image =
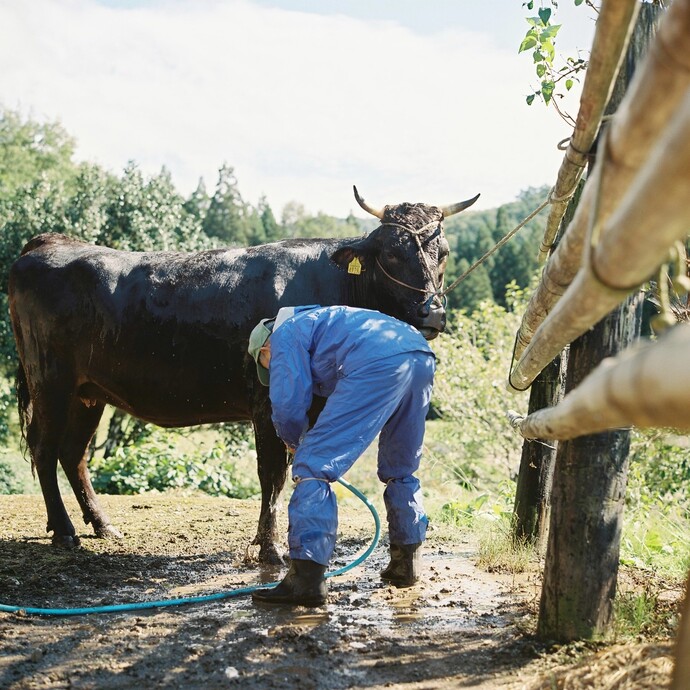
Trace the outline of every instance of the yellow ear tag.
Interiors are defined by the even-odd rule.
[[[354,257],[348,265],[348,274],[360,275],[362,271],[362,266],[358,258],[359,257]]]

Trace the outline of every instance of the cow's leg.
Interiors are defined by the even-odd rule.
[[[104,405],[95,401],[88,407],[80,399],[75,397],[70,408],[69,421],[59,450],[59,459],[82,510],[84,522],[93,526],[96,536],[103,538],[122,538],[122,534],[111,524],[109,518],[100,505],[92,485],[87,465],[86,451],[103,413]]]
[[[257,533],[253,543],[260,546],[259,558],[262,563],[273,564],[283,564],[283,558],[276,544],[277,538],[276,523],[277,505],[280,494],[284,486],[289,462],[285,446],[277,436],[270,418],[270,406],[265,406],[261,413],[254,420],[254,425],[258,467],[258,474],[262,493],[261,509]]]
[[[26,437],[32,459],[41,487],[47,512],[47,532],[53,532],[52,542],[56,546],[71,548],[79,546],[79,540],[64,505],[60,492],[57,479],[58,446],[67,421],[66,409],[68,404],[51,404],[55,401],[46,399],[52,391],[50,384],[43,388],[44,393],[41,397],[33,399],[33,410]]]

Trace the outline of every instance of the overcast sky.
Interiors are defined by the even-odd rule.
[[[362,216],[352,197],[352,183],[374,206],[410,200],[444,205],[482,193],[476,208],[489,208],[514,199],[526,187],[554,183],[563,154],[555,146],[571,132],[553,110],[524,102],[536,80],[530,55],[516,52],[528,27],[520,0],[0,0],[0,103],[39,120],[59,120],[78,141],[77,159],[96,162],[117,173],[132,159],[149,175],[168,167],[180,192],[190,194],[201,176],[212,193],[220,165],[234,166],[243,198],[253,204],[264,194],[278,217],[286,202],[297,199],[309,211],[344,216],[351,210]],[[594,26],[590,10],[562,0],[556,17],[564,23],[556,45],[559,54],[572,55],[590,49]],[[566,105],[573,115],[577,114],[579,91]]]

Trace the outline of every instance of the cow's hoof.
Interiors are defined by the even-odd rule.
[[[96,528],[95,533],[98,538],[109,539],[115,539],[120,540],[124,538],[124,535],[117,529],[113,525],[108,524]]]
[[[286,564],[286,560],[274,544],[269,546],[264,546],[260,549],[259,558],[259,563],[267,565],[275,565],[282,566]]]
[[[58,548],[67,549],[67,550],[76,548],[80,547],[80,540],[78,536],[74,535],[54,535],[52,538],[52,545]]]

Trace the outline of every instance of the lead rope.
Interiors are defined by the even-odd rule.
[[[441,297],[444,297],[469,275],[473,271],[506,243],[521,229],[549,204],[553,202],[550,195],[541,205],[506,235],[481,257],[476,261],[463,273],[448,286],[443,292],[439,293]]]
[[[377,256],[376,263],[386,277],[397,284],[417,292],[443,298],[453,290],[477,268],[506,243],[521,229],[547,206],[555,201],[550,194],[544,202],[540,205],[513,229],[509,232],[481,257],[476,261],[444,290],[442,284],[440,287],[434,286],[436,290],[429,290],[415,287],[393,277],[384,269]],[[433,221],[416,230],[408,226],[395,223],[383,223],[382,226],[398,227],[407,231],[414,237],[420,251],[428,275],[433,276],[426,254],[418,237],[429,227],[433,225],[441,226],[442,221]]]

